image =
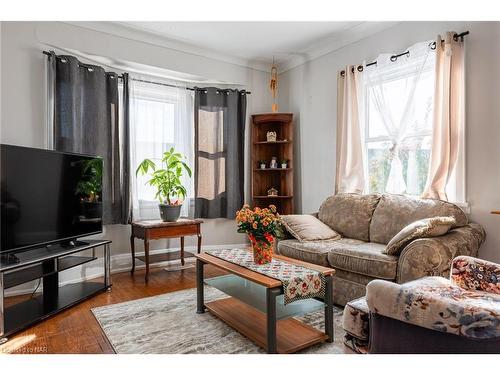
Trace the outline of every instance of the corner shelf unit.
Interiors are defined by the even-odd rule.
[[[252,166],[252,206],[266,207],[272,203],[276,206],[280,214],[292,214],[294,211],[293,187],[294,179],[293,170],[294,164],[293,141],[293,114],[289,113],[271,113],[267,114],[258,114],[252,115],[252,128],[251,132],[252,144],[251,160]],[[276,132],[277,140],[273,142],[267,141],[267,134],[270,130]],[[269,164],[273,156],[278,158],[278,168],[269,168]],[[274,188],[278,190],[278,196],[268,196],[267,192],[270,188]],[[260,159],[266,161],[266,169],[260,169],[259,164]],[[287,168],[281,168],[281,162],[282,158],[288,160]]]

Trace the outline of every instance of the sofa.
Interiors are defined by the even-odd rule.
[[[334,303],[343,306],[348,302],[365,295],[366,286],[371,280],[380,279],[395,282],[400,284],[426,276],[445,276],[449,274],[452,259],[459,255],[477,256],[479,248],[485,238],[485,231],[480,225],[468,222],[467,216],[457,205],[440,200],[411,198],[406,196],[393,194],[337,194],[326,199],[314,215],[320,220],[342,236],[338,240],[302,241],[292,238],[283,239],[277,242],[276,252],[285,256],[337,269],[334,279]],[[456,220],[449,232],[437,237],[416,239],[405,246],[398,255],[389,255],[384,253],[387,244],[401,229],[414,221],[437,216],[451,216]]]

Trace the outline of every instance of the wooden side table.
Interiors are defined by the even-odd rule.
[[[183,266],[185,263],[185,257],[193,257],[194,255],[190,253],[185,254],[184,247],[184,237],[195,235],[198,237],[197,250],[198,255],[201,251],[201,244],[202,240],[201,229],[201,224],[204,220],[194,219],[180,219],[176,222],[164,222],[160,220],[150,220],[131,222],[132,229],[130,238],[132,258],[132,268],[131,273],[133,276],[135,269],[135,258],[143,261],[146,265],[146,269],[145,280],[148,281],[150,264],[160,262],[180,259]],[[180,238],[181,247],[179,252],[170,252],[152,255],[150,257],[149,244],[149,240],[154,240],[172,238],[176,238]],[[135,238],[144,240],[145,256],[135,256]]]

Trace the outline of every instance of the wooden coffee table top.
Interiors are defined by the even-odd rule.
[[[202,253],[200,254],[195,254],[195,257],[208,264],[210,264],[236,275],[261,285],[267,288],[273,288],[283,286],[281,281],[251,270],[242,266],[227,261],[211,255],[207,253]],[[333,269],[309,263],[280,255],[273,255],[273,258],[286,262],[298,265],[320,272],[326,276],[335,274],[335,270]]]

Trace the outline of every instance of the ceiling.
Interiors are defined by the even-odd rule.
[[[255,69],[267,71],[274,57],[278,64],[280,72],[284,71],[357,41],[372,34],[394,26],[397,22],[377,22],[350,21],[346,22],[116,22],[94,23],[93,28],[106,29],[110,32],[140,39],[150,42],[159,43],[167,47],[250,67]]]

